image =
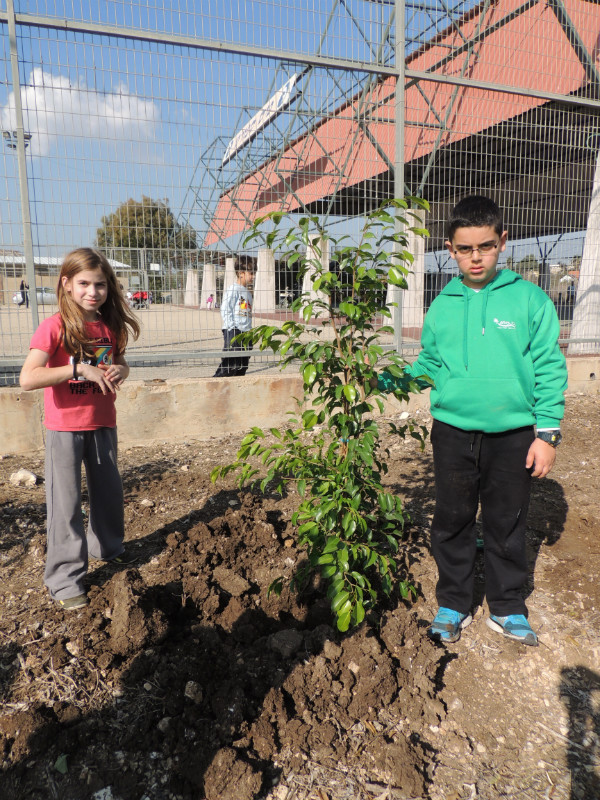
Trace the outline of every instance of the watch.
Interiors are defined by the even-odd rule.
[[[555,429],[553,430],[543,430],[537,432],[537,438],[538,438],[556,448],[561,442],[563,438],[559,429]]]

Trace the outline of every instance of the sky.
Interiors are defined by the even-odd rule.
[[[230,140],[262,106],[301,66],[267,57],[270,48],[373,61],[377,55],[376,43],[390,18],[391,3],[344,0],[329,19],[335,0],[142,0],[135,2],[108,0],[16,0],[16,11],[141,29],[203,38],[215,42],[239,42],[263,49],[265,55],[257,58],[159,43],[19,26],[20,77],[25,129],[32,136],[27,152],[31,214],[34,224],[34,245],[40,255],[58,256],[75,246],[93,243],[101,219],[130,198],[140,200],[143,195],[166,201],[183,223],[189,220],[201,235],[220,192],[277,149],[282,138],[314,124],[322,114],[337,108],[343,95],[356,93],[364,74],[314,72],[303,81],[302,114],[295,118],[290,110],[280,115],[265,132],[223,170],[220,163]],[[22,249],[16,153],[4,145],[0,162],[0,249]],[[433,0],[406,4],[407,51],[448,23],[447,4]],[[0,63],[0,121],[4,132],[16,127],[6,26],[2,26],[2,47]],[[470,3],[454,3],[455,13],[466,10]],[[389,46],[380,57],[390,58]]]
[[[20,79],[25,130],[32,135],[27,154],[31,209],[37,247],[53,253],[92,241],[102,218],[128,199],[146,196],[167,201],[175,213],[187,220],[200,191],[205,206],[223,186],[235,179],[233,164],[227,173],[217,170],[229,140],[298,68],[295,63],[282,69],[277,59],[240,56],[167,44],[19,26]],[[17,12],[88,21],[229,42],[314,53],[318,51],[330,6],[315,0],[288,2],[245,0],[176,0],[168,5],[161,2],[64,2],[60,0],[26,0],[16,3]],[[372,59],[371,37],[388,11],[386,4],[349,0],[361,17],[360,36],[344,11],[337,12],[320,49],[321,54]],[[4,146],[0,196],[1,248],[19,248],[20,232],[16,155]],[[9,58],[7,28],[3,26],[3,62],[0,68],[0,121],[5,132],[16,128]],[[333,92],[313,81],[312,92],[329,94],[329,103],[337,103],[346,87],[341,79]],[[194,224],[204,224],[196,207]]]

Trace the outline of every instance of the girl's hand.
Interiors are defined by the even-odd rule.
[[[115,393],[117,388],[108,377],[106,368],[101,368],[80,362],[77,366],[77,373],[87,381],[93,382],[97,384],[101,390],[103,394],[107,394],[108,392]]]
[[[122,364],[113,364],[105,368],[105,377],[118,389],[128,376],[129,372],[129,367]]]

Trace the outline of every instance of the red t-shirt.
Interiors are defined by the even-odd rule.
[[[109,392],[104,395],[97,384],[91,381],[71,380],[54,386],[44,388],[45,425],[48,430],[67,431],[92,430],[104,427],[116,427],[115,393]],[[48,368],[69,365],[69,357],[61,341],[61,317],[58,313],[42,321],[31,340],[30,349],[38,349],[49,354]],[[87,329],[91,339],[95,340],[95,365],[104,364],[109,365],[113,363],[113,357],[116,350],[116,341],[114,335],[103,321],[99,320],[92,323],[87,323]]]

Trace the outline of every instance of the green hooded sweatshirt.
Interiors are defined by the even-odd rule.
[[[422,333],[422,351],[408,371],[413,379],[427,375],[433,382],[430,399],[432,417],[464,430],[492,433],[507,431],[535,424],[540,428],[559,428],[564,412],[564,394],[567,384],[566,361],[558,346],[559,322],[553,303],[543,290],[509,270],[502,270],[479,292],[464,286],[461,277],[453,278],[432,304],[426,316]],[[393,391],[402,382],[385,371],[379,376],[378,387],[384,391]]]

